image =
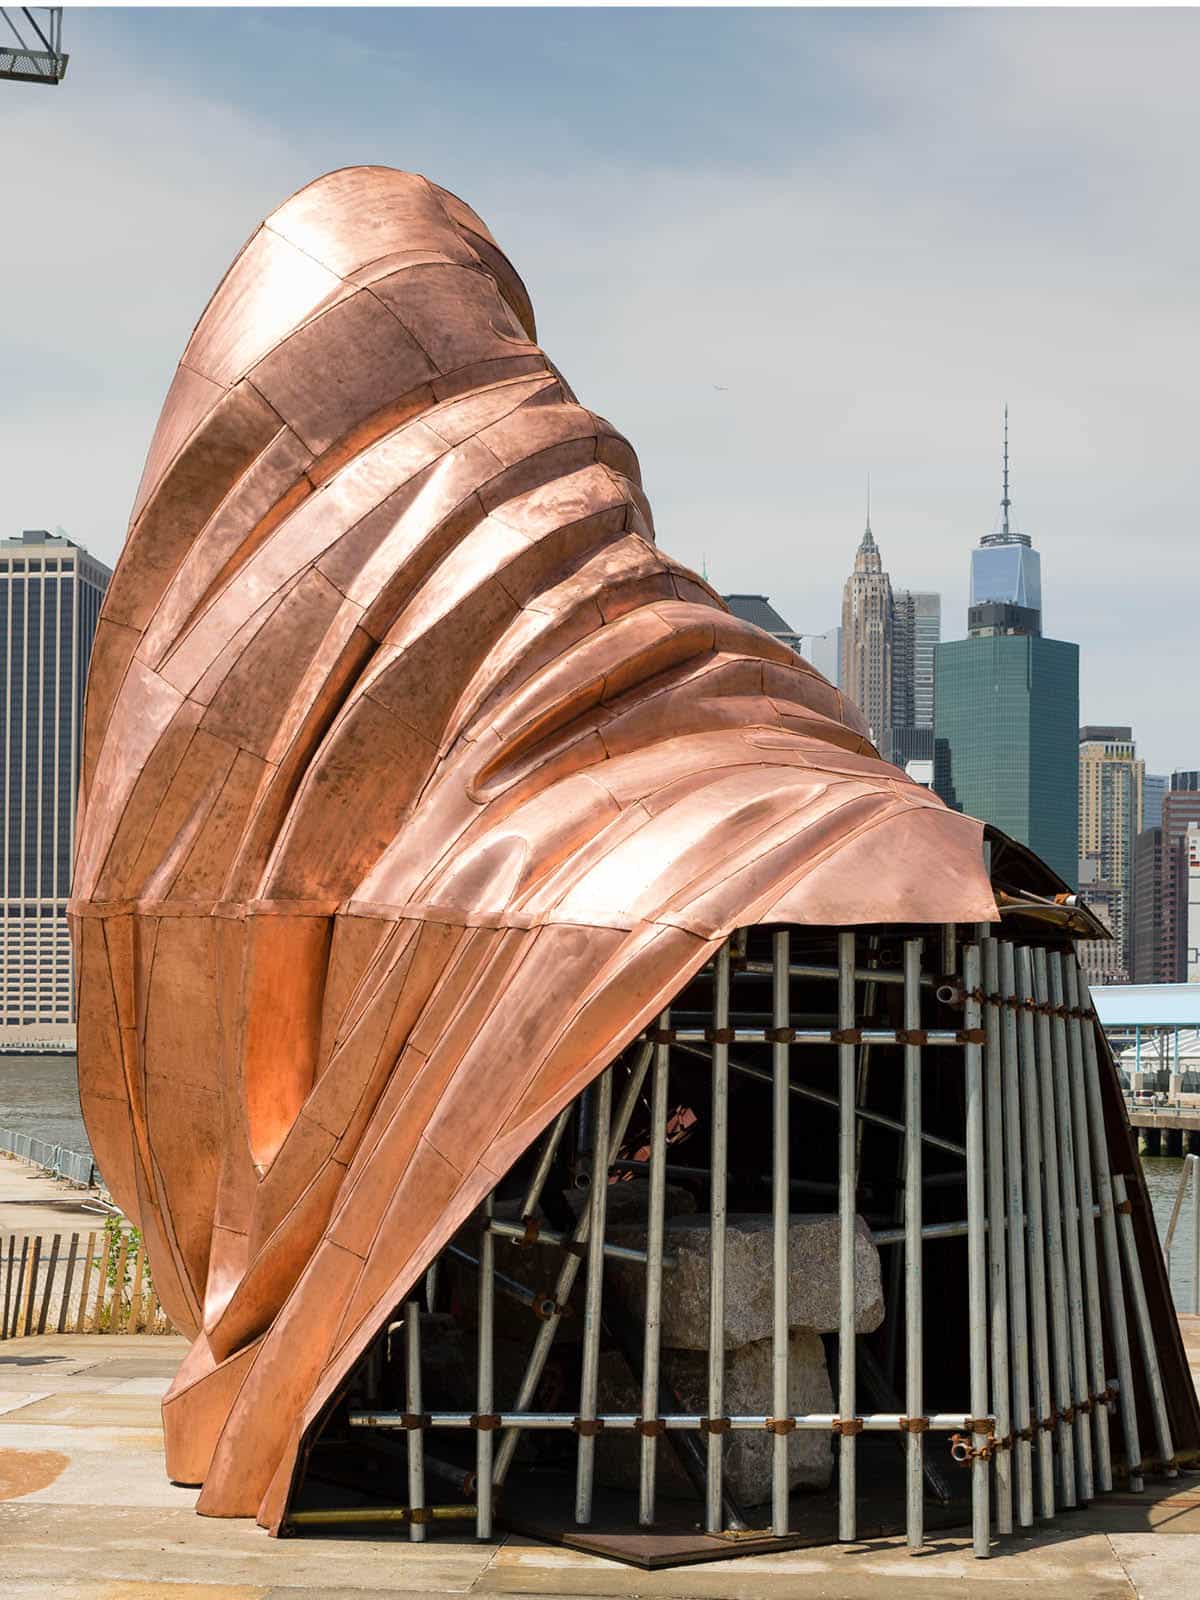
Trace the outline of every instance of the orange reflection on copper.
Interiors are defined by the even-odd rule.
[[[660,1009],[736,925],[978,922],[997,915],[981,858],[981,829],[876,757],[857,710],[791,650],[731,616],[706,582],[658,550],[632,447],[579,403],[538,346],[526,291],[481,221],[462,202],[419,177],[377,167],[329,174],[290,199],[259,228],[216,292],[187,346],[150,450],[127,541],[99,625],[89,688],[73,921],[79,957],[81,1094],[97,1158],[120,1203],[145,1231],[162,1302],[195,1343],[164,1404],[170,1475],[203,1485],[200,1510],[280,1524],[305,1431],[436,1252],[544,1126]]]

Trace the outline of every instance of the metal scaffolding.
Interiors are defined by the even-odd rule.
[[[409,1506],[392,1510],[421,1539],[430,1520],[473,1515],[479,1538],[492,1537],[497,1504],[526,1435],[556,1431],[575,1436],[574,1525],[584,1529],[593,1519],[597,1437],[634,1434],[640,1442],[630,1527],[654,1528],[663,1451],[669,1447],[693,1485],[709,1536],[743,1529],[746,1515],[730,1494],[724,1452],[731,1434],[768,1431],[773,1442],[759,1497],[771,1538],[788,1539],[796,1524],[787,1445],[798,1430],[836,1438],[837,1538],[858,1538],[862,1436],[892,1434],[900,1446],[900,1494],[909,1549],[922,1548],[935,1448],[968,1469],[974,1554],[987,1557],[993,1539],[1113,1488],[1115,1414],[1128,1486],[1142,1488],[1141,1431],[1149,1420],[1168,1471],[1174,1471],[1170,1427],[1122,1173],[1111,1173],[1094,1019],[1087,987],[1070,951],[1014,943],[987,926],[918,930],[902,938],[890,969],[862,933],[831,932],[828,961],[793,960],[796,930],[769,930],[769,960],[747,956],[747,933],[735,934],[688,990],[552,1124],[522,1186],[521,1222],[501,1219],[491,1198],[476,1217],[477,1249],[458,1253],[478,1276],[476,1409],[422,1411],[420,1306],[405,1304],[406,1411],[352,1406],[350,1430],[407,1436]],[[756,1409],[731,1415],[726,1407],[726,1243],[732,1154],[746,1111],[732,1089],[761,1106],[771,1237],[771,1378]],[[790,1404],[789,1230],[799,1196],[825,1189],[836,1208],[838,1312],[835,1412],[796,1412]],[[680,1411],[662,1377],[664,1307],[673,1268],[663,1197],[670,1173],[701,1174],[708,1197],[709,1316],[706,1414]],[[859,1409],[859,1389],[868,1382],[856,1330],[855,1241],[885,1168],[896,1173],[898,1226],[871,1226],[875,1247],[902,1253],[897,1303],[887,1305],[899,1405]],[[540,1320],[508,1409],[498,1406],[495,1353],[498,1238],[554,1254],[558,1270],[536,1313]],[[603,1410],[599,1368],[614,1292],[604,1262],[636,1262],[646,1276],[640,1347],[631,1363],[640,1399],[637,1412]],[[962,1381],[961,1397],[928,1412],[928,1275],[932,1251],[959,1252],[965,1316],[948,1334],[945,1316],[932,1319]],[[538,1390],[579,1271],[585,1271],[577,1405],[539,1411]],[[669,1113],[679,1075],[707,1073],[708,1167],[673,1165]],[[456,1475],[472,1504],[425,1506],[426,1439],[440,1431],[475,1434],[474,1471]],[[643,1247],[609,1240],[607,1210],[612,1184],[632,1168],[647,1178]],[[828,1124],[836,1149],[836,1184],[823,1185],[797,1169],[792,1140],[799,1110]],[[542,1193],[569,1144],[586,1198],[572,1230],[543,1226]],[[929,1196],[961,1194],[962,1216],[927,1220]],[[644,1119],[646,1160],[621,1158],[634,1116]],[[860,1136],[900,1142],[867,1172]],[[898,1114],[863,1103],[883,1083]],[[730,1046],[761,1050],[765,1066],[732,1058]]]

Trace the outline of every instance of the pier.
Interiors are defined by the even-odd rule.
[[[1130,1125],[1138,1131],[1140,1147],[1145,1154],[1177,1157],[1189,1154],[1200,1154],[1200,1105],[1180,1104],[1152,1105],[1138,1104],[1135,1097],[1127,1097],[1126,1104]]]

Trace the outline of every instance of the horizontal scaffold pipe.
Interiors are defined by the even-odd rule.
[[[793,978],[837,981],[840,972],[836,965],[791,963],[788,974]],[[905,980],[903,972],[898,969],[876,969],[857,967],[854,971],[855,982],[888,984],[902,987]],[[734,975],[770,976],[775,970],[770,962],[746,960],[734,963]],[[922,975],[919,982],[923,988],[934,988],[944,981],[928,975]]]
[[[965,1219],[926,1225],[922,1230],[922,1239],[927,1240],[940,1240],[967,1237],[968,1225]],[[906,1231],[901,1227],[888,1229],[872,1230],[871,1241],[878,1247],[903,1243]],[[1092,1217],[1100,1217],[1100,1206],[1093,1204]],[[1027,1225],[1023,1218],[1018,1226],[1020,1232],[1024,1232]],[[1004,1218],[1005,1232],[1009,1226],[1009,1218]],[[985,1221],[984,1232],[988,1231],[989,1223]]]
[[[574,1431],[580,1419],[568,1413],[511,1412],[484,1417],[464,1412],[431,1413],[418,1416],[392,1411],[359,1411],[349,1413],[349,1424],[357,1428],[407,1431],[438,1427],[468,1430],[483,1426],[490,1430],[513,1427],[540,1430]],[[737,1415],[714,1420],[697,1415],[673,1414],[656,1419],[667,1429],[686,1431],[708,1431],[718,1421],[722,1430],[774,1430],[777,1419],[763,1415]],[[984,1431],[979,1423],[995,1423],[992,1417],[974,1418],[968,1413],[934,1414],[923,1419],[930,1431]],[[789,1431],[841,1431],[842,1419],[837,1413],[792,1415],[781,1420]],[[910,1419],[899,1413],[876,1413],[853,1418],[854,1431],[893,1432],[907,1431]],[[587,1423],[600,1423],[602,1431],[636,1431],[642,1419],[636,1413],[601,1414]]]
[[[789,1085],[792,1095],[837,1111],[841,1108],[837,1096],[793,1082]],[[858,1119],[902,1134],[906,1132],[904,1123],[885,1114],[860,1107],[855,1111]],[[922,1143],[965,1159],[966,1151],[965,1145],[922,1130]],[[767,1083],[773,1082],[769,1071],[729,1059],[729,1069],[741,1076]],[[680,1047],[687,1053],[708,1058],[711,1051],[683,1043]]]
[[[566,1234],[542,1227],[536,1223],[530,1226],[493,1218],[488,1225],[489,1231],[498,1236],[516,1240],[526,1244],[544,1244],[574,1251],[574,1240]],[[622,1246],[605,1241],[603,1248],[605,1256],[612,1259],[641,1264],[646,1264],[647,1252],[635,1248]],[[664,1257],[664,1265],[674,1266],[676,1262],[674,1257]]]
[[[963,1030],[953,1029],[902,1030],[882,1028],[786,1028],[781,1030],[770,1026],[746,1027],[728,1029],[733,1043],[780,1043],[817,1046],[839,1044],[904,1045],[914,1043],[929,1046],[960,1046],[968,1041],[963,1036]],[[671,1028],[670,1042],[689,1044],[711,1042],[709,1028]]]

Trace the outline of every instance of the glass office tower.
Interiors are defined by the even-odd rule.
[[[85,680],[102,599],[112,573],[69,539],[29,530],[18,540],[0,540],[0,761],[3,771],[3,832],[0,847],[0,1026],[9,1042],[35,1038],[67,1044],[74,1019],[73,969],[65,906],[70,892]]]
[[[1040,558],[1027,535],[1011,532],[986,534],[971,556],[971,606],[991,602],[1005,603],[1040,613],[1042,608]]]
[[[1076,644],[1023,633],[1005,633],[943,643],[936,650],[935,737],[935,788],[947,803],[998,827],[1037,852],[1073,888],[1078,872],[1078,764],[1079,652]]]

